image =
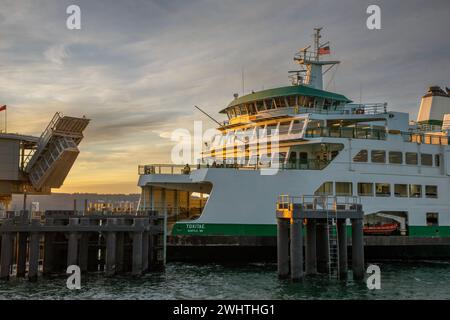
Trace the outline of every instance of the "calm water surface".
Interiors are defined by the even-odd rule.
[[[280,280],[276,277],[276,264],[257,264],[233,265],[169,263],[164,274],[149,274],[137,279],[126,277],[105,278],[101,275],[92,274],[87,276],[82,276],[82,289],[73,291],[66,288],[66,277],[58,277],[47,279],[40,278],[37,283],[30,283],[25,280],[12,279],[8,282],[0,282],[0,299],[167,299],[450,299],[450,261],[422,261],[418,262],[385,262],[375,263],[381,267],[381,290],[368,290],[365,283],[352,282],[350,271],[348,281],[329,281],[327,277],[320,276],[307,279],[300,283],[292,283],[288,280]]]

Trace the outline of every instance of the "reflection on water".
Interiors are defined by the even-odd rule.
[[[22,279],[13,279],[8,282],[0,282],[0,299],[194,299],[450,299],[450,261],[421,261],[412,263],[400,262],[387,262],[377,263],[381,269],[381,290],[368,290],[365,283],[352,282],[350,271],[348,281],[331,281],[325,276],[315,276],[298,283],[292,283],[288,280],[278,280],[276,273],[276,264],[219,265],[215,264],[202,265],[181,263],[170,263],[164,274],[149,274],[137,279],[125,276],[110,278],[94,274],[82,276],[82,289],[73,291],[66,289],[66,277],[42,278],[35,284]]]

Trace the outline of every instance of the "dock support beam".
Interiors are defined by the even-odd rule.
[[[0,267],[0,279],[4,280],[8,280],[9,278],[12,260],[13,248],[13,237],[12,233],[8,232],[6,232],[2,234],[1,248]],[[10,221],[6,221],[3,223],[10,223]]]
[[[37,281],[39,268],[39,263],[40,241],[40,234],[37,232],[31,232],[30,236],[29,247],[29,266],[28,277],[29,281],[33,282]],[[36,226],[40,225],[39,220],[32,220],[32,225]]]
[[[116,272],[116,249],[117,251],[116,244],[117,241],[116,236],[116,232],[108,232],[106,235],[106,266],[105,271],[107,276],[113,276]],[[108,218],[107,221],[107,225],[109,226],[113,226],[117,224],[117,219],[113,218]]]
[[[23,232],[18,232],[17,235],[17,277],[25,277],[26,271],[27,248],[27,233]]]
[[[346,219],[338,219],[337,222],[338,245],[339,259],[339,276],[338,274],[339,279],[346,279],[347,277],[348,270],[347,253],[347,238]]]
[[[44,236],[44,252],[43,271],[43,275],[45,276],[51,274],[53,271],[54,251],[54,243],[55,233],[50,232],[46,232]],[[48,226],[54,225],[54,219],[46,216],[45,221],[45,225]]]
[[[363,228],[363,219],[352,219],[352,262],[353,276],[355,280],[362,280],[364,277],[364,251]]]
[[[289,221],[282,219],[277,219],[277,234],[278,232],[277,241],[277,260],[278,274],[279,278],[287,278],[289,274]]]
[[[292,219],[290,226],[290,235],[291,241],[290,245],[291,279],[294,281],[298,281],[303,279],[303,230],[302,219]]]
[[[87,272],[88,268],[89,245],[89,239],[90,233],[86,232],[83,232],[80,237],[79,244],[79,263],[80,271],[83,272]],[[81,218],[79,223],[83,226],[88,226],[90,223],[89,218]]]
[[[78,233],[76,232],[70,232],[68,238],[68,243],[67,262],[67,266],[74,265],[78,265]],[[79,222],[79,218],[69,218],[69,226],[73,226],[78,224]]]
[[[137,276],[138,276],[142,275],[143,259],[142,245],[143,243],[143,232],[141,231],[135,231],[137,232],[133,232],[133,236],[132,261],[132,275]],[[135,226],[139,226],[143,225],[143,223],[142,219],[137,218],[134,220]]]
[[[306,252],[305,259],[306,257],[305,266],[305,272],[307,275],[316,274],[317,272],[317,268],[316,245],[316,221],[313,219],[308,219],[306,227]]]
[[[320,273],[328,273],[329,263],[328,264],[329,254],[329,243],[326,220],[322,219],[317,221],[317,234],[316,241],[317,247],[316,246],[317,254],[317,271]]]

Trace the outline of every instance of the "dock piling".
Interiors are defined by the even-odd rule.
[[[291,273],[291,277],[292,281],[298,281],[303,279],[303,227],[301,219],[291,219],[290,230],[290,239],[291,237],[290,246],[290,253]]]
[[[317,268],[316,245],[316,221],[313,219],[308,219],[306,227],[306,241],[305,268],[305,272],[307,275],[316,274],[317,272]]]
[[[352,266],[353,276],[355,280],[362,280],[364,277],[364,251],[363,228],[363,223],[362,219],[352,219]]]
[[[37,281],[39,268],[39,264],[40,242],[40,233],[36,231],[31,231],[30,235],[29,248],[29,266],[28,277],[29,281],[33,282]],[[31,225],[33,227],[37,227],[39,224],[39,220],[34,220],[33,218]]]
[[[277,219],[277,260],[277,264],[278,274],[279,278],[284,278],[288,277],[289,273],[289,221],[282,219]]]

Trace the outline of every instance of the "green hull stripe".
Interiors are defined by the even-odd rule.
[[[409,229],[409,236],[414,237],[450,237],[450,226],[410,226]]]
[[[194,223],[176,223],[172,230],[172,235],[190,235],[207,236],[212,235],[221,236],[219,235],[228,236],[270,236],[272,237],[277,235],[277,230],[276,225],[264,224],[216,224]],[[409,236],[414,237],[450,237],[450,226],[409,226]],[[348,236],[351,236],[351,226],[347,226]]]

